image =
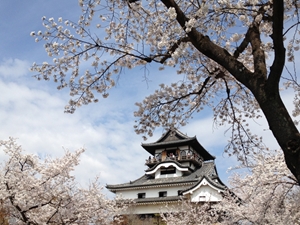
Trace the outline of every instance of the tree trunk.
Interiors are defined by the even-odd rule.
[[[265,90],[263,94],[262,91],[260,94],[255,96],[268,122],[269,127],[278,143],[282,149],[284,153],[286,163],[288,167],[293,174],[296,178],[300,185],[300,134],[287,110],[280,97],[279,92],[276,93]]]

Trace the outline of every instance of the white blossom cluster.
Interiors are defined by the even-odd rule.
[[[72,224],[109,224],[124,206],[116,204],[114,200],[107,199],[101,192],[101,188],[97,179],[86,189],[79,187],[71,173],[79,162],[79,157],[85,150],[81,149],[73,153],[66,151],[62,158],[53,159],[48,157],[42,161],[35,155],[25,154],[21,147],[11,138],[7,141],[0,141],[0,148],[8,155],[8,160],[0,166],[0,189],[1,209],[8,213],[6,216],[10,224]]]
[[[170,209],[168,213],[161,214],[168,225],[191,224],[195,225],[210,224],[230,225],[234,224],[247,225],[257,224],[262,225],[284,224],[291,225],[300,224],[300,207],[299,198],[300,188],[295,178],[286,167],[283,156],[281,152],[272,152],[268,150],[264,150],[264,152],[253,156],[253,161],[246,166],[247,174],[243,173],[236,173],[229,178],[230,185],[229,189],[223,193],[224,195],[223,200],[218,203],[197,203],[183,202],[179,210],[175,212]],[[245,166],[242,166],[238,169],[245,168]]]
[[[45,31],[31,32],[37,41],[44,41],[47,54],[53,58],[52,62],[36,63],[31,67],[38,79],[52,79],[58,83],[58,89],[68,87],[72,98],[66,107],[66,111],[73,113],[77,107],[93,102],[97,102],[99,94],[106,98],[109,94],[109,89],[115,86],[115,81],[124,69],[130,69],[140,66],[146,67],[148,63],[160,63],[162,71],[166,66],[175,67],[178,74],[185,74],[185,79],[169,86],[162,84],[156,92],[146,97],[144,101],[136,104],[139,109],[134,113],[138,118],[135,129],[138,134],[145,134],[151,136],[155,127],[161,126],[165,127],[185,125],[191,117],[194,112],[200,112],[206,105],[212,108],[216,125],[230,124],[232,131],[232,139],[227,149],[235,154],[239,152],[247,153],[253,149],[259,147],[260,138],[250,133],[247,124],[247,119],[256,119],[260,107],[247,87],[222,66],[209,58],[209,54],[198,51],[196,47],[199,43],[190,41],[190,34],[196,31],[212,41],[216,45],[221,47],[220,51],[226,51],[228,55],[235,57],[241,65],[240,72],[254,73],[258,69],[256,65],[274,57],[274,49],[272,37],[273,30],[272,25],[273,1],[247,1],[243,0],[231,1],[224,0],[220,1],[213,0],[199,1],[194,0],[182,1],[163,1],[151,0],[147,1],[109,0],[100,1],[80,0],[79,4],[82,9],[82,14],[77,22],[70,21],[58,18],[57,22],[52,18],[42,18]],[[300,4],[291,0],[284,0],[285,20],[284,37],[288,43],[287,54],[289,61],[295,62],[295,54],[299,47],[298,29],[299,21],[298,9]],[[295,75],[290,73],[291,77],[286,78],[286,87],[292,87],[296,89],[294,116],[300,115],[299,102],[299,86]],[[260,38],[258,47],[248,36],[253,27],[258,27]],[[267,73],[271,70],[269,66],[265,66],[262,71]],[[259,60],[255,59],[257,52],[263,52],[259,56]],[[175,3],[175,7],[167,5]]]
[[[291,173],[286,166],[283,154],[279,151],[274,151],[267,150],[255,155],[252,164],[245,166],[248,170],[250,166],[250,174],[235,173],[229,180],[233,193],[240,198],[240,201],[237,208],[237,198],[229,198],[220,204],[218,208],[227,212],[228,220],[227,224],[300,224],[300,208],[299,199],[300,187],[295,178]]]
[[[169,225],[199,225],[216,224],[222,224],[218,222],[220,216],[215,213],[215,209],[213,208],[211,203],[208,202],[204,203],[192,203],[188,200],[181,200],[183,201],[179,203],[179,208],[177,205],[176,210],[169,206],[165,207],[168,209],[168,213],[161,213],[161,216],[165,222]]]

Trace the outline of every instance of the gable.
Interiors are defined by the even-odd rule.
[[[222,200],[222,196],[221,194],[224,190],[212,184],[209,180],[204,177],[203,179],[191,188],[183,192],[183,195],[188,196],[186,195],[190,196],[191,202],[199,202],[203,201],[203,202],[207,201],[211,202],[211,201],[215,202],[216,201],[220,201]]]
[[[171,129],[167,131],[157,142],[157,143],[168,142],[176,141],[180,140],[189,139],[189,137],[185,135],[184,135],[178,131],[174,129]]]

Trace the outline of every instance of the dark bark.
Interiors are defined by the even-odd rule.
[[[254,88],[250,89],[256,98],[268,122],[270,129],[284,153],[287,166],[294,175],[300,184],[300,135],[279,94],[279,84],[285,62],[285,51],[283,39],[283,26],[284,4],[283,0],[278,0],[273,2],[273,32],[272,36],[275,56],[270,71],[268,78],[265,82],[261,82],[258,88]],[[256,79],[258,78],[252,77],[250,79]]]
[[[261,43],[259,29],[259,24],[253,22],[252,27],[249,27],[245,39],[233,55],[229,54],[226,50],[212,42],[208,37],[194,29],[187,33],[189,39],[196,49],[225,68],[240,82],[248,88],[252,92],[259,104],[268,122],[270,129],[284,153],[287,166],[294,175],[300,185],[300,135],[279,94],[279,84],[285,62],[285,51],[283,39],[283,32],[284,0],[277,0],[273,2],[273,34],[272,36],[274,48],[274,60],[268,76],[267,75],[267,69],[263,50],[261,48]],[[249,71],[243,64],[236,59],[239,54],[246,48],[249,43],[251,45],[253,53],[254,72]],[[183,29],[185,29],[185,23],[189,20],[178,6],[174,0],[161,0],[167,8],[174,7],[177,13],[177,20]]]
[[[300,134],[280,97],[279,90],[279,83],[285,63],[285,52],[283,36],[284,5],[283,0],[278,0],[273,2],[273,32],[272,36],[275,54],[273,63],[270,69],[270,73],[264,89],[264,95],[256,96],[257,99],[265,115],[271,130],[274,136],[282,149],[284,153],[287,166],[294,175],[300,185]]]
[[[268,122],[270,130],[271,130],[278,143],[284,152],[286,164],[300,184],[300,135],[285,106],[280,97],[279,92],[277,94],[271,93],[266,90],[265,93],[261,93],[261,95],[256,97],[265,116]]]

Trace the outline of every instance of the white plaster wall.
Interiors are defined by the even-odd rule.
[[[180,164],[184,166],[187,166],[191,168],[191,169],[195,169],[195,168],[194,164],[191,164],[190,166],[190,162],[181,162]]]
[[[124,213],[126,214],[148,214],[157,213],[170,212],[170,211],[174,212],[178,211],[179,207],[179,203],[177,202],[173,202],[175,203],[167,203],[169,204],[163,203],[159,203],[143,205],[136,205],[127,210],[128,211]]]
[[[167,196],[178,196],[178,190],[182,190],[186,188],[188,186],[177,186],[173,187],[166,187],[147,189],[128,190],[123,190],[116,193],[117,195],[121,195],[124,199],[136,199],[138,193],[146,193],[146,198],[157,197],[159,197],[159,192],[166,191],[167,191]]]
[[[160,169],[156,171],[155,175],[155,179],[165,178],[174,177],[181,177],[183,175],[181,170],[180,172],[176,167],[176,173],[172,174],[165,174],[161,175]]]
[[[220,201],[222,200],[222,196],[221,195],[217,190],[212,188],[208,185],[203,185],[198,189],[193,192],[191,196],[191,200],[192,202],[205,201]]]

